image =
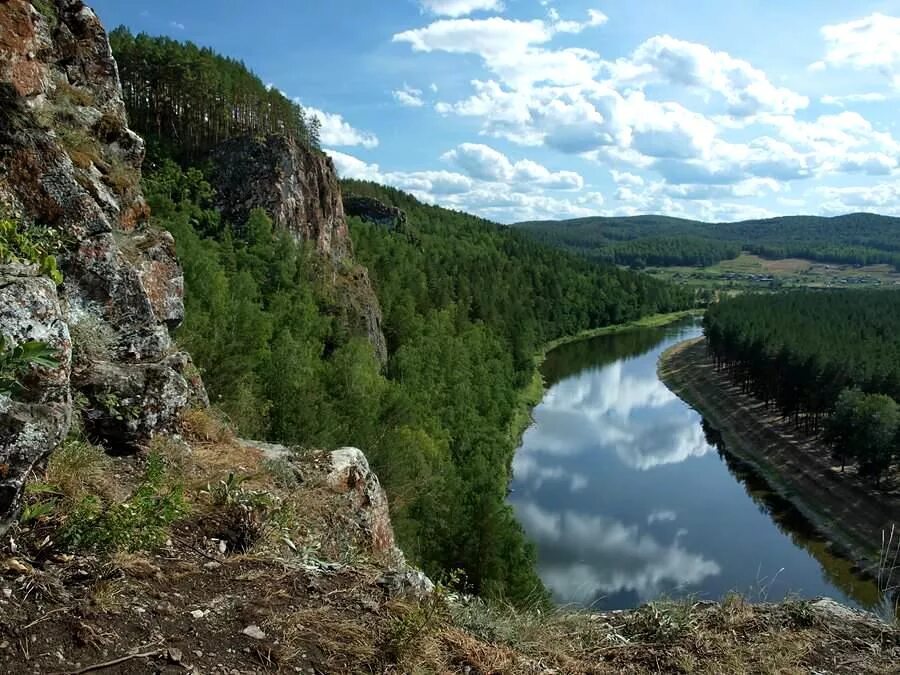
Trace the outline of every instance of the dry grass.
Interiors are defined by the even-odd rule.
[[[58,493],[69,503],[76,503],[86,495],[97,495],[110,500],[121,500],[129,493],[128,486],[121,483],[121,476],[116,476],[113,470],[113,461],[101,448],[81,439],[70,439],[58,448],[50,457],[43,475],[37,486],[48,486]]]
[[[201,444],[220,443],[231,443],[235,441],[234,433],[224,416],[211,408],[192,408],[183,413],[181,419],[181,428],[186,438],[190,441]]]

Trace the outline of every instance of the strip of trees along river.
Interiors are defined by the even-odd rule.
[[[752,394],[808,432],[823,434],[841,465],[856,464],[860,472],[880,481],[900,455],[900,293],[877,290],[851,290],[831,292],[806,291],[776,295],[744,295],[712,305],[705,316],[705,330],[709,347],[717,367],[726,370],[745,392]]]

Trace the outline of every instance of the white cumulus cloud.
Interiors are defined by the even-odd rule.
[[[424,10],[436,15],[454,18],[465,16],[477,11],[503,11],[505,7],[501,0],[421,0],[421,5]]]
[[[323,145],[344,147],[359,146],[370,149],[379,146],[379,138],[373,133],[357,129],[350,124],[339,114],[326,112],[313,107],[303,106],[306,113],[315,117],[320,121],[320,140]]]

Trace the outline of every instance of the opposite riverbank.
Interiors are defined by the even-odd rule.
[[[549,352],[565,344],[638,328],[651,328],[666,325],[690,316],[700,316],[704,310],[694,310],[650,315],[631,322],[587,330],[574,335],[562,337],[544,344],[535,354],[532,378],[527,385],[520,390],[510,426],[510,436],[516,448],[521,444],[522,437],[532,420],[531,415],[533,409],[540,403],[545,391],[545,383],[541,372],[541,368]]]
[[[717,372],[706,351],[705,339],[700,338],[675,345],[661,355],[658,367],[659,377],[672,391],[701,414],[722,435],[727,451],[753,467],[769,483],[773,490],[792,503],[832,545],[835,551],[851,560],[869,575],[877,575],[883,532],[890,532],[892,524],[900,524],[900,495],[895,485],[892,490],[876,490],[870,481],[859,476],[851,468],[843,473],[833,464],[830,451],[822,446],[820,440],[799,430],[751,396],[745,394],[722,373]]]

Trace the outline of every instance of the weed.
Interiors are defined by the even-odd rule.
[[[644,641],[656,643],[673,643],[685,638],[697,628],[697,621],[694,615],[695,604],[687,600],[677,602],[652,602],[643,606],[630,615],[627,624],[627,632],[633,637]]]
[[[93,127],[98,137],[108,142],[112,141],[121,135],[125,129],[124,121],[118,116],[109,112],[105,112]]]
[[[87,107],[94,104],[94,96],[89,90],[72,85],[66,80],[59,81],[56,86],[55,97],[57,106],[68,106]],[[50,1],[46,4],[53,4]]]
[[[134,494],[127,501],[107,506],[95,495],[86,495],[75,506],[62,529],[61,538],[69,547],[94,550],[152,550],[162,545],[167,537],[169,526],[177,519],[185,515],[187,509],[180,484],[170,484],[165,461],[160,454],[151,453],[148,457],[143,479]]]
[[[11,219],[0,216],[0,264],[14,262],[37,265],[41,273],[49,277],[59,286],[64,279],[58,268],[56,257],[64,246],[61,234],[54,228],[47,228],[24,224]]]
[[[221,414],[211,408],[192,408],[182,413],[181,420],[181,426],[184,433],[189,439],[207,443],[222,443],[234,441],[234,434],[228,423]]]
[[[266,491],[248,489],[242,484],[251,478],[247,476],[238,476],[232,472],[227,479],[221,480],[214,486],[208,486],[206,492],[210,497],[213,506],[217,508],[215,519],[218,538],[226,542],[229,551],[246,553],[263,540],[277,523],[273,516],[280,508],[280,500]]]
[[[14,346],[7,342],[6,338],[0,335],[0,395],[12,396],[22,392],[26,388],[22,381],[34,366],[54,369],[60,366],[56,351],[43,342],[35,341],[26,341]]]
[[[123,163],[117,160],[110,162],[109,168],[104,177],[104,182],[115,190],[120,194],[124,194],[136,187],[140,181],[140,174],[138,170]]]
[[[32,4],[48,23],[51,29],[54,29],[58,26],[59,18],[56,7],[53,0],[31,0]]]
[[[63,126],[59,131],[59,137],[70,158],[75,166],[85,170],[90,169],[91,165],[100,161],[101,151],[98,141],[83,129],[75,126]]]

